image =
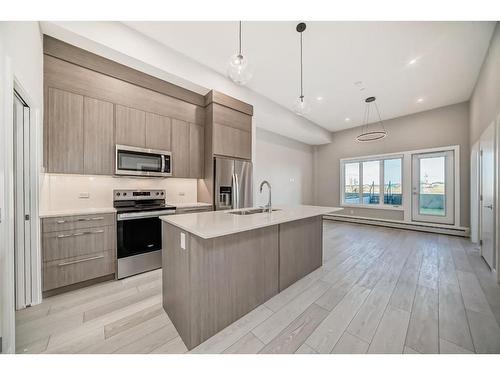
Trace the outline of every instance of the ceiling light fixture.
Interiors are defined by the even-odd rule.
[[[346,122],[350,122],[350,118],[348,117],[346,117],[344,121]]]
[[[251,68],[248,63],[248,59],[243,56],[242,51],[242,23],[243,22],[239,21],[238,41],[239,49],[237,53],[231,57],[228,66],[228,75],[232,81],[240,85],[245,85],[252,77],[252,73]]]
[[[362,133],[357,136],[356,139],[359,142],[367,142],[379,140],[384,138],[387,136],[387,132],[385,129],[383,122],[381,118],[379,109],[375,97],[369,97],[365,99],[366,106],[365,107],[364,120],[364,124],[362,127]],[[370,131],[369,127],[370,107],[371,103],[373,103],[376,109],[379,121],[378,122],[381,128],[380,130],[374,130]]]
[[[322,101],[323,99],[323,97],[322,96],[318,96],[316,99],[318,100],[316,101]]]
[[[417,61],[417,59],[415,58],[413,59],[411,59],[408,63],[408,65],[414,65]]]
[[[418,98],[417,101],[417,103],[421,103],[425,100],[422,98]]]
[[[300,23],[296,26],[296,30],[300,35],[300,95],[297,99],[294,105],[294,110],[297,115],[304,116],[310,112],[310,108],[304,97],[303,90],[303,33],[306,28],[306,23]]]

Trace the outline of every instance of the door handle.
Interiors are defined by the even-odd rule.
[[[493,205],[491,204],[489,205],[484,205],[485,208],[489,208],[489,209],[493,210]]]

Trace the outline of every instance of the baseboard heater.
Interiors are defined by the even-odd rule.
[[[350,222],[354,223],[372,225],[396,228],[435,233],[452,235],[464,237],[470,237],[470,232],[468,227],[458,227],[442,225],[428,225],[430,224],[411,222],[411,223],[395,220],[371,218],[358,216],[335,214],[330,214],[322,216],[325,219],[335,221]]]

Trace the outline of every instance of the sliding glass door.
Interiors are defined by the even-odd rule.
[[[455,208],[454,189],[454,151],[443,151],[445,152],[414,154],[412,158],[412,220],[417,221],[435,223],[454,224],[454,212]]]

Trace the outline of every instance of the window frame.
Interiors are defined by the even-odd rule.
[[[371,157],[370,156],[364,157],[344,159],[340,159],[340,170],[341,174],[340,179],[340,207],[381,209],[403,211],[404,209],[404,196],[405,184],[403,183],[404,179],[404,154],[397,153],[399,154],[390,154]],[[400,159],[401,163],[401,187],[402,203],[399,205],[384,204],[384,188],[385,184],[384,173],[384,160]],[[377,160],[379,163],[379,204],[363,204],[363,162],[372,162]],[[345,203],[345,165],[353,163],[358,163],[359,183],[359,203]]]

